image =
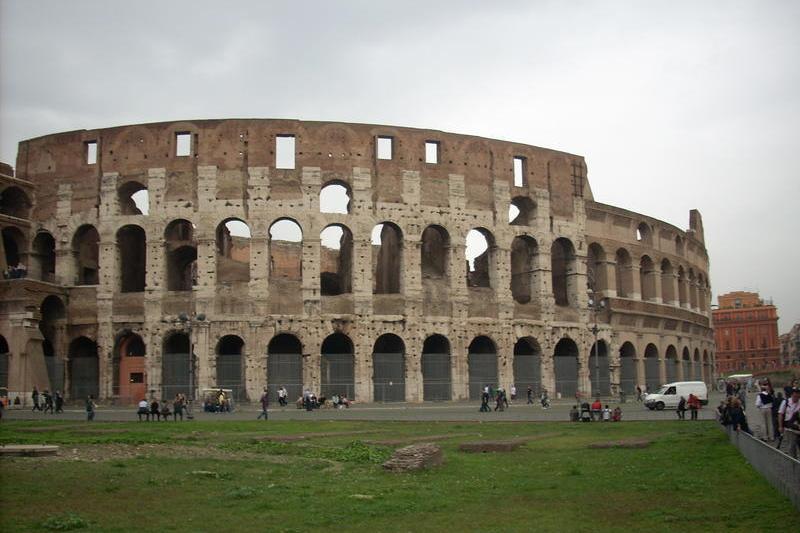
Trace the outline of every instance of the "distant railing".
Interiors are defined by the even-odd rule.
[[[796,508],[800,511],[800,461],[750,435],[742,431],[736,431],[729,427],[727,431],[731,443],[737,447],[741,453],[754,469],[760,473],[774,488],[789,498]]]

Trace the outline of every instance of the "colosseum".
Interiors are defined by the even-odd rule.
[[[677,379],[712,379],[714,343],[710,320],[709,264],[700,212],[689,211],[689,230],[594,200],[583,157],[529,145],[437,131],[389,126],[288,120],[234,119],[154,123],[52,134],[19,142],[16,170],[2,165],[0,208],[4,266],[0,310],[0,374],[11,395],[29,395],[32,388],[62,390],[69,400],[91,395],[124,405],[145,397],[169,398],[179,391],[195,396],[206,387],[229,387],[240,401],[257,400],[263,388],[285,386],[294,398],[306,387],[324,396],[339,392],[360,402],[476,399],[486,384],[549,390],[550,396],[615,395]]]

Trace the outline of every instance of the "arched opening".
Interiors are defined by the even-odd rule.
[[[9,363],[10,351],[9,346],[5,338],[0,334],[0,388],[8,388]]]
[[[661,386],[661,380],[659,366],[659,357],[658,348],[653,344],[647,344],[645,351],[645,382],[647,390],[654,392]]]
[[[328,398],[335,394],[346,397],[351,400],[355,398],[354,375],[354,348],[351,340],[347,335],[340,333],[335,333],[328,336],[323,342],[321,348],[321,396]]]
[[[99,394],[99,363],[97,343],[83,336],[75,339],[69,345],[69,363],[70,395],[71,399],[84,399],[91,395],[97,399]]]
[[[687,284],[688,286],[689,300],[690,308],[694,310],[698,308],[697,283],[696,277],[693,269],[690,267],[688,274],[688,280]]]
[[[129,181],[118,187],[118,198],[120,213],[122,215],[149,215],[149,195],[147,187],[136,181]]]
[[[26,193],[18,187],[14,186],[9,186],[0,193],[0,213],[9,216],[21,219],[28,219],[32,206],[32,202]]]
[[[120,280],[120,291],[124,293],[131,292],[144,292],[146,284],[146,237],[145,232],[141,227],[134,225],[125,225],[117,231],[117,247],[119,256]]]
[[[284,218],[276,221],[269,227],[270,275],[270,281],[299,289],[299,284],[302,279],[302,229],[296,221]]]
[[[29,277],[51,283],[55,282],[55,264],[56,260],[55,247],[55,241],[52,235],[48,232],[44,231],[39,231],[33,241],[31,249]]]
[[[527,197],[516,197],[511,200],[509,208],[509,224],[521,226],[529,226],[533,225],[536,219],[536,205],[534,201]]]
[[[682,256],[684,253],[684,242],[682,238],[678,235],[677,235],[674,240],[675,246],[675,251],[676,255]]]
[[[541,349],[539,343],[534,339],[530,337],[524,337],[517,340],[514,347],[514,358],[513,362],[514,382],[519,395],[530,387],[534,394],[539,394],[541,387]]]
[[[691,355],[688,347],[684,347],[679,365],[679,378],[685,381],[691,379],[691,369],[692,371]]]
[[[24,234],[18,228],[9,226],[2,229],[5,264],[3,267],[4,275],[9,278],[18,278],[27,276],[26,269],[17,269],[23,262],[23,255],[26,251]]]
[[[303,389],[302,362],[302,345],[299,339],[293,335],[284,333],[274,336],[267,347],[267,383],[271,397],[275,398],[279,388],[284,387],[287,392],[287,401],[292,401],[301,397]]]
[[[703,371],[702,366],[703,362],[701,359],[701,355],[699,349],[696,348],[694,351],[694,356],[692,362],[692,372],[691,379],[695,381],[703,381]]]
[[[403,341],[398,336],[391,334],[383,334],[376,340],[373,350],[373,386],[374,390],[373,397],[375,402],[401,402],[405,400],[405,349]]]
[[[235,218],[225,220],[218,225],[216,231],[217,267],[217,283],[249,282],[250,276],[251,234],[249,226],[243,221]]]
[[[588,360],[590,385],[593,396],[609,396],[611,392],[610,385],[610,375],[608,349],[606,342],[602,340],[598,340],[592,347],[590,351]]]
[[[216,347],[216,361],[217,379],[216,386],[225,389],[231,389],[233,398],[238,401],[246,400],[246,391],[244,377],[244,363],[243,352],[244,342],[239,336],[233,335],[226,335],[219,340]]]
[[[66,323],[66,311],[65,306],[61,299],[53,294],[45,298],[40,307],[40,316],[39,329],[43,337],[42,348],[51,388],[55,390],[64,391],[64,377],[65,373],[63,353],[56,353],[55,346],[62,346],[62,337],[65,331]]]
[[[320,234],[321,245],[320,250],[320,273],[321,295],[326,296],[333,296],[352,293],[352,267],[353,241],[352,232],[345,226],[336,224],[325,227]]]
[[[579,389],[579,380],[578,376],[579,362],[579,351],[577,345],[572,339],[566,338],[562,338],[557,344],[554,351],[554,368],[556,392],[556,397],[568,399],[574,398]]]
[[[494,237],[489,231],[483,228],[477,228],[469,231],[466,238],[466,244],[465,253],[467,264],[467,286],[470,288],[491,288],[495,286],[495,281],[496,271],[495,264],[496,258]]]
[[[635,393],[637,384],[636,359],[636,350],[634,346],[631,342],[624,342],[620,349],[620,385],[625,394],[631,395]]]
[[[669,260],[665,259],[661,263],[661,279],[662,299],[663,303],[670,304],[675,302],[676,298],[674,286],[675,282],[674,270]]]
[[[452,399],[451,356],[451,348],[448,339],[441,335],[436,334],[428,337],[424,341],[421,359],[423,382],[423,401],[448,401]]]
[[[75,281],[77,285],[99,285],[99,234],[95,227],[91,225],[83,225],[78,228],[75,233],[72,240],[72,252],[75,263]]]
[[[188,335],[183,332],[175,332],[168,335],[164,340],[162,350],[162,399],[168,400],[174,398],[179,393],[186,395],[188,399],[193,392],[191,384],[192,379],[191,350],[191,343]]]
[[[401,292],[401,278],[403,258],[403,240],[402,233],[399,227],[391,223],[386,222],[377,225],[373,228],[371,237],[372,247],[373,279],[373,294],[397,294]]]
[[[517,303],[526,304],[531,302],[536,288],[536,280],[535,259],[537,252],[537,245],[535,240],[528,236],[518,236],[513,239],[511,247],[511,280],[510,280],[512,296]]]
[[[615,257],[616,261],[615,269],[617,290],[617,296],[621,298],[632,298],[633,278],[631,258],[627,250],[621,248],[616,251]]]
[[[321,213],[331,213],[350,214],[351,194],[347,185],[342,182],[334,181],[336,182],[330,182],[321,188],[319,197]]]
[[[555,240],[551,248],[551,261],[552,283],[553,294],[556,306],[573,306],[577,305],[576,297],[577,295],[577,288],[575,285],[576,260],[574,247],[570,240],[562,237]]]
[[[666,350],[665,355],[665,378],[667,383],[678,381],[678,370],[680,362],[679,362],[676,349],[673,345],[669,345]]]
[[[679,303],[681,307],[685,307],[688,303],[687,286],[687,281],[686,277],[685,272],[682,266],[679,266],[678,271],[678,289]]]
[[[606,255],[604,249],[597,243],[591,243],[588,249],[587,262],[587,274],[589,289],[594,291],[601,296],[608,289],[608,285],[606,263]]]
[[[478,336],[473,339],[468,348],[468,363],[469,397],[472,401],[481,399],[483,388],[487,386],[496,387],[499,385],[498,380],[498,364],[497,353],[495,344],[489,337],[483,336]]]
[[[637,226],[636,233],[636,240],[642,244],[647,245],[652,244],[651,233],[651,229],[649,225],[643,222]]]
[[[703,352],[702,369],[702,380],[707,383],[710,383],[712,379],[712,355],[708,351],[704,350]]]
[[[145,361],[146,347],[141,337],[135,333],[128,331],[118,337],[113,354],[114,386],[113,394],[123,403],[132,403],[137,402],[146,397],[147,385]]]
[[[640,275],[641,299],[645,301],[650,301],[656,299],[656,271],[654,263],[650,257],[646,255],[643,255],[640,261]]]
[[[421,267],[423,280],[428,279],[444,279],[448,274],[448,268],[450,248],[449,234],[443,227],[436,225],[431,225],[426,227],[422,234],[421,255]]]
[[[183,219],[177,219],[169,223],[164,232],[166,250],[167,274],[167,291],[190,291],[197,283],[197,245],[194,239],[194,226],[190,221]]]
[[[698,279],[697,283],[698,293],[698,308],[702,314],[707,311],[707,283],[705,278],[702,273],[698,273]]]

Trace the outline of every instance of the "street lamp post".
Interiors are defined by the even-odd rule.
[[[598,299],[597,295],[594,271],[589,270],[587,274],[587,281],[589,292],[589,307],[593,314],[594,323],[590,330],[593,334],[594,342],[591,355],[594,359],[595,369],[595,382],[594,387],[595,397],[599,396],[600,388],[599,365],[599,355],[598,336],[599,330],[597,316],[598,312],[605,308],[605,299]]]
[[[189,419],[193,417],[191,406],[196,398],[196,363],[195,344],[193,334],[194,326],[205,321],[206,317],[203,313],[190,315],[186,313],[182,313],[177,317],[188,334],[190,343],[189,364],[189,395],[188,402],[190,407],[188,415]]]

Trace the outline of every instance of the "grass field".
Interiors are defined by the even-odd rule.
[[[82,530],[87,531],[596,531],[635,531],[790,530],[800,528],[800,515],[749,466],[712,422],[629,422],[618,424],[515,423],[291,422],[84,423],[31,421],[2,423],[0,443],[42,443],[62,445],[59,458],[5,458],[0,461],[0,531]],[[401,474],[384,472],[381,465],[393,449],[423,438],[434,440],[444,449],[445,464],[429,471]],[[518,437],[535,437],[511,453],[468,454],[458,451],[458,443],[483,440],[503,440]],[[588,443],[633,438],[649,438],[653,443],[644,449],[588,449]]]

